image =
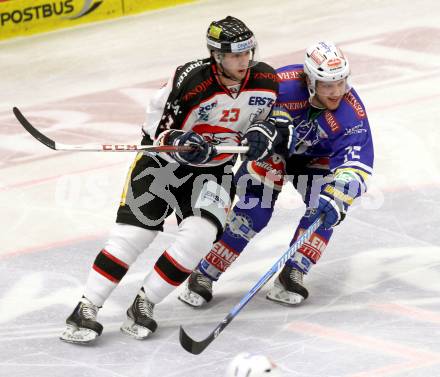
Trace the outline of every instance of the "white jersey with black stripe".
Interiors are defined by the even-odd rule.
[[[250,69],[238,92],[232,92],[220,83],[216,74],[216,65],[207,59],[188,63],[178,68],[172,79],[153,96],[147,108],[147,118],[142,130],[154,141],[161,132],[170,129],[180,129],[186,131],[193,131],[201,135],[209,142],[216,146],[221,145],[239,145],[243,136],[250,124],[257,120],[266,119],[277,97],[278,87],[278,80],[274,70],[268,64],[260,63]],[[228,154],[221,154],[203,166],[217,166],[225,163],[234,157]],[[169,161],[171,157],[162,156]]]

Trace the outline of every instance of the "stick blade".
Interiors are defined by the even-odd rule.
[[[179,337],[180,343],[185,350],[192,354],[197,355],[204,351],[209,344],[213,341],[215,337],[211,334],[205,339],[201,341],[196,341],[191,338],[185,331],[181,325],[180,327],[180,335]]]
[[[37,130],[25,117],[17,107],[13,107],[13,112],[15,116],[22,126],[35,138],[48,147],[56,151],[56,147],[55,142]]]

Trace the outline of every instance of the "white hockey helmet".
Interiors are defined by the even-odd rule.
[[[228,366],[225,377],[281,377],[281,371],[267,356],[261,355],[257,355],[244,352],[239,354],[232,360]]]
[[[350,91],[349,75],[350,77],[350,66],[348,61],[341,51],[333,42],[327,41],[321,41],[308,47],[305,54],[304,71],[308,78],[308,90],[311,98],[316,94],[316,81],[331,82],[346,79],[346,92]]]

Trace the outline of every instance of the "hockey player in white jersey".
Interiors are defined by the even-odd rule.
[[[347,58],[333,42],[317,42],[306,50],[304,63],[285,66],[277,69],[280,83],[277,105],[281,106],[290,113],[285,117],[287,123],[289,115],[293,120],[297,139],[296,147],[286,155],[275,155],[267,161],[245,161],[237,172],[236,179],[248,175],[254,177],[252,182],[247,181],[246,191],[231,212],[225,232],[190,277],[185,290],[179,295],[179,299],[192,306],[201,306],[213,299],[212,285],[237,258],[253,237],[265,227],[271,218],[276,200],[284,184],[290,181],[301,194],[306,205],[306,211],[295,232],[291,244],[309,227],[318,216],[323,216],[323,225],[314,232],[310,238],[287,262],[267,295],[268,299],[290,305],[297,305],[307,298],[309,293],[303,282],[303,278],[318,261],[327,246],[335,227],[345,218],[348,209],[355,199],[367,190],[367,180],[372,173],[374,155],[372,137],[365,108],[360,98],[350,84],[350,66]],[[247,203],[258,203],[252,209]]]
[[[143,144],[193,146],[190,151],[153,155],[139,153],[129,170],[116,219],[116,223],[107,241],[93,263],[82,297],[73,312],[66,320],[66,328],[60,338],[65,341],[80,344],[92,341],[102,333],[103,327],[97,320],[97,313],[138,256],[151,244],[158,232],[162,231],[165,218],[174,212],[180,225],[175,238],[158,259],[146,277],[127,313],[127,319],[120,329],[137,339],[144,339],[156,330],[157,324],[153,316],[154,307],[158,304],[188,277],[213,244],[222,234],[235,190],[231,168],[235,160],[235,155],[215,153],[218,145],[237,145],[243,142],[249,146],[247,158],[253,160],[269,157],[281,139],[274,125],[266,120],[277,98],[278,80],[275,71],[268,65],[256,60],[257,43],[253,33],[242,21],[229,16],[221,20],[212,22],[207,30],[207,44],[210,56],[206,59],[193,61],[178,67],[172,78],[152,99],[147,111],[147,120],[143,127]]]

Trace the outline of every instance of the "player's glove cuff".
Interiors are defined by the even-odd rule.
[[[194,147],[189,151],[173,152],[169,154],[178,162],[185,165],[189,164],[193,164],[197,165],[204,164],[212,160],[212,158],[216,155],[216,151],[213,145],[209,143],[200,135],[192,131],[190,131],[177,134],[177,133],[169,135],[169,141],[175,146],[187,146]]]
[[[242,145],[246,145],[249,146],[249,150],[245,155],[248,160],[252,160],[263,161],[269,158],[274,152],[274,147],[278,144],[281,137],[278,133],[274,124],[266,120],[260,120],[250,125],[243,138]]]
[[[157,138],[154,141],[153,145],[158,146],[162,146],[173,145],[174,140],[179,136],[184,134],[185,132],[184,131],[171,129],[172,130],[167,130],[159,134]]]
[[[273,108],[269,117],[268,121],[274,124],[279,135],[278,143],[275,147],[275,153],[279,154],[287,158],[294,154],[297,140],[296,131],[293,124],[293,120],[287,110],[280,106],[278,106]]]

